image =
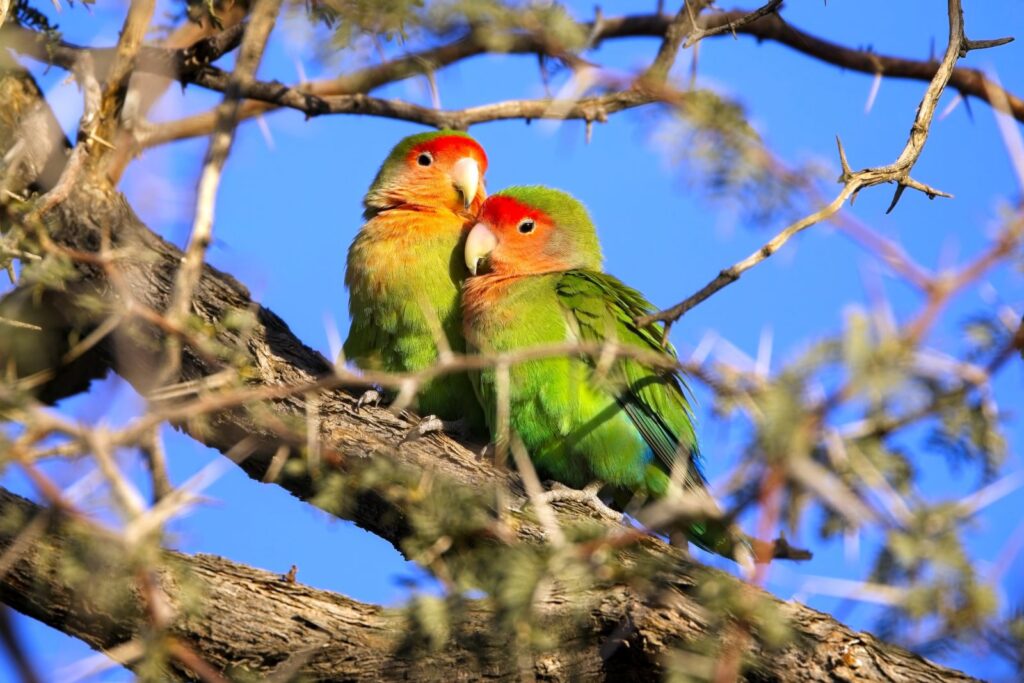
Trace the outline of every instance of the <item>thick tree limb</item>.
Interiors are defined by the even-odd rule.
[[[288,581],[281,575],[250,568],[214,556],[165,553],[157,581],[174,614],[164,638],[177,639],[218,670],[238,674],[298,676],[319,681],[380,680],[521,680],[523,674],[549,681],[606,680],[653,680],[664,676],[668,651],[680,643],[699,640],[709,630],[708,615],[687,595],[693,582],[686,574],[678,574],[671,589],[645,599],[623,587],[602,588],[585,596],[582,619],[574,605],[552,596],[537,606],[547,630],[558,637],[558,650],[525,654],[530,671],[523,671],[523,654],[496,625],[487,604],[471,600],[459,606],[457,635],[431,648],[405,615]],[[59,567],[87,565],[92,574],[123,580],[132,575],[116,539],[0,489],[0,519],[23,523],[0,526],[0,557],[13,559],[0,578],[0,601],[104,651],[153,635],[143,599],[123,588],[114,601],[68,581],[76,574],[60,572]],[[794,603],[780,604],[782,614],[801,636],[797,644],[757,656],[743,678],[752,681],[971,681],[968,677],[838,624],[831,617]],[[13,548],[34,520],[46,520],[46,531],[29,543]],[[200,599],[200,613],[188,614],[182,603]],[[631,628],[620,628],[626,618]]]
[[[282,575],[254,569],[214,556],[166,552],[160,564],[171,569],[160,571],[159,583],[176,615],[165,637],[178,639],[219,671],[264,676],[292,673],[281,680],[300,678],[322,681],[378,680],[477,680],[479,676],[497,680],[518,680],[518,669],[507,639],[494,631],[485,605],[471,605],[465,616],[465,637],[445,643],[442,649],[431,651],[415,638],[406,615],[284,580]],[[144,602],[136,595],[123,602],[106,600],[63,577],[58,567],[85,563],[93,573],[123,580],[127,572],[125,552],[114,538],[0,489],[0,520],[26,520],[21,530],[5,525],[0,533],[0,556],[6,556],[33,519],[47,520],[47,532],[14,551],[18,557],[0,579],[0,601],[85,642],[97,650],[110,651],[135,639],[153,637]],[[537,673],[553,668],[556,681],[619,671],[626,662],[604,664],[596,641],[587,648],[536,660]],[[594,609],[595,626],[611,630],[627,599],[622,591],[611,591]],[[567,628],[570,622],[564,605],[553,605],[552,625]],[[669,635],[667,625],[680,622],[693,629],[681,613],[664,622],[652,621],[652,627]],[[186,614],[181,603],[198,599],[203,603],[199,614]],[[657,658],[647,658],[647,671],[651,676],[658,670]]]

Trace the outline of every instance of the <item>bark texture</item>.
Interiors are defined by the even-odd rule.
[[[0,520],[23,519],[22,525],[5,525],[0,533],[0,557],[16,558],[0,578],[0,599],[11,607],[106,651],[140,637],[173,637],[188,645],[207,662],[232,675],[297,677],[320,681],[392,680],[444,681],[481,680],[520,680],[525,676],[547,681],[609,680],[616,681],[651,681],[663,673],[663,657],[671,646],[706,635],[709,616],[680,590],[662,594],[663,600],[641,599],[621,586],[591,596],[581,620],[574,606],[551,597],[540,606],[547,628],[565,638],[559,649],[532,655],[524,661],[483,602],[471,602],[462,610],[458,632],[437,648],[417,632],[405,614],[287,581],[282,575],[243,566],[215,556],[166,553],[162,563],[172,568],[156,577],[173,614],[183,615],[182,602],[201,600],[200,612],[172,618],[165,633],[154,634],[146,615],[146,601],[131,589],[114,596],[82,589],[62,567],[71,562],[88,564],[92,575],[123,581],[131,576],[130,554],[110,537],[0,489]],[[797,604],[785,604],[782,609],[800,635],[797,644],[753,658],[745,681],[965,681],[974,680],[839,624],[830,617]],[[191,673],[179,667],[173,672],[186,679]]]

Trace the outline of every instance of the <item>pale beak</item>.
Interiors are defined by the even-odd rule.
[[[497,246],[497,240],[493,232],[483,223],[477,223],[470,232],[467,238],[464,250],[465,262],[471,274],[476,275],[480,261],[486,258]]]
[[[454,165],[450,175],[453,185],[460,194],[463,200],[464,207],[468,209],[476,196],[480,181],[480,169],[476,160],[470,157],[465,157],[458,160]]]

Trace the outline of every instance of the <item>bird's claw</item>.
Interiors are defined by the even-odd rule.
[[[550,489],[541,494],[541,499],[546,503],[561,501],[568,501],[580,503],[590,508],[600,517],[617,522],[622,522],[623,514],[612,509],[599,498],[598,493],[604,487],[604,482],[596,481],[581,489],[573,489],[558,482],[554,483]]]
[[[360,411],[365,405],[371,405],[374,407],[378,407],[383,399],[383,395],[375,389],[372,388],[365,391],[358,399],[356,405],[356,411]]]
[[[420,419],[419,422],[407,431],[401,442],[403,444],[415,440],[432,433],[445,433],[457,435],[463,435],[465,431],[465,423],[462,419],[456,420],[443,420],[434,415],[430,415]]]

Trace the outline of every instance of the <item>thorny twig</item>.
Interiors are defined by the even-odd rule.
[[[889,211],[893,209],[906,187],[921,191],[930,198],[951,196],[913,179],[910,172],[920,155],[926,141],[938,101],[952,74],[957,60],[969,50],[1003,44],[999,41],[987,42],[983,45],[967,40],[964,31],[962,9],[959,0],[948,0],[949,38],[945,54],[920,103],[912,125],[907,143],[895,161],[889,165],[854,171],[850,167],[841,143],[837,138],[842,171],[840,179],[844,186],[830,204],[786,227],[757,251],[722,271],[706,285],[689,297],[669,308],[638,319],[637,324],[642,326],[661,321],[672,324],[695,306],[738,279],[747,271],[770,257],[796,234],[833,216],[849,198],[852,202],[862,189],[883,183],[898,183]]]
[[[683,45],[684,49],[691,47],[705,38],[729,32],[735,37],[737,32],[747,25],[775,12],[781,7],[783,0],[771,0],[765,4],[734,21],[730,20],[712,28],[706,29],[698,26],[696,30],[692,32]]]

